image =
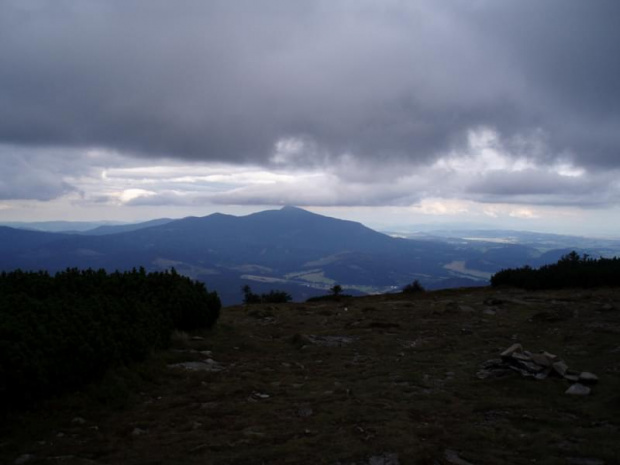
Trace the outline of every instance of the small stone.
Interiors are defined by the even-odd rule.
[[[591,390],[590,388],[579,383],[575,383],[568,388],[565,393],[567,394],[584,396],[590,394]]]
[[[191,340],[196,341],[203,341],[204,339],[203,337],[197,336],[193,336],[191,339]]]
[[[84,418],[80,417],[74,417],[71,422],[74,424],[77,424],[82,425],[86,423],[86,421]]]
[[[610,304],[611,303],[606,303],[601,306],[600,310],[604,312],[614,311],[615,309],[614,305]]]
[[[385,453],[379,456],[374,456],[370,457],[368,461],[368,465],[400,465],[398,454],[394,453]]]
[[[137,427],[135,428],[134,428],[131,434],[133,435],[131,436],[138,436],[143,435],[147,433],[147,430],[145,430]]]
[[[540,380],[546,379],[552,371],[551,367],[546,369],[540,372],[535,375],[535,379]]]
[[[61,438],[65,437],[65,434],[63,432],[59,432],[59,434],[58,432],[56,436],[57,438]]]
[[[543,351],[540,353],[549,359],[554,362],[557,361],[558,356],[545,351]]]
[[[605,461],[593,458],[575,457],[569,457],[571,458],[567,458],[567,464],[570,465],[605,465]]]
[[[453,465],[472,465],[471,463],[461,458],[456,451],[446,449],[444,455],[447,462]]]
[[[302,418],[306,418],[311,416],[313,415],[313,411],[312,408],[308,407],[303,407],[299,409],[298,408],[297,415]]]
[[[491,316],[495,316],[497,311],[492,308],[486,308],[483,310],[483,314],[486,315]]]
[[[194,421],[192,424],[192,429],[195,430],[200,428],[201,426],[202,428],[202,423],[198,422],[199,421]]]
[[[508,357],[512,356],[515,352],[523,352],[523,348],[521,344],[517,343],[516,343],[512,345],[507,349],[500,354],[501,357]]]
[[[30,454],[23,454],[14,461],[14,465],[21,465],[26,463],[34,459],[35,457],[34,455]]]
[[[598,381],[598,376],[592,373],[588,372],[582,372],[579,376],[579,382],[585,384],[596,384]]]

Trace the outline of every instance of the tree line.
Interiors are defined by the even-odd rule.
[[[491,277],[491,283],[492,287],[505,286],[513,286],[533,290],[571,288],[615,287],[620,285],[620,257],[595,259],[585,254],[580,256],[577,252],[573,251],[562,257],[557,263],[543,266],[537,269],[527,266],[519,268],[502,270]]]

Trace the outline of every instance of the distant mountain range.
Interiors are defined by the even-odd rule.
[[[428,289],[486,285],[490,276],[502,268],[555,262],[560,256],[574,249],[594,255],[620,254],[620,241],[597,244],[599,248],[585,248],[585,241],[575,241],[576,247],[568,247],[567,236],[539,235],[534,243],[518,243],[514,232],[497,232],[494,237],[490,232],[427,233],[409,238],[393,237],[370,229],[359,223],[322,216],[294,207],[285,207],[240,217],[220,214],[176,220],[162,219],[132,225],[105,225],[77,233],[56,233],[0,227],[0,269],[48,270],[52,272],[69,267],[117,269],[129,269],[142,266],[149,270],[175,268],[181,273],[205,282],[210,290],[216,290],[226,305],[241,301],[241,286],[248,283],[256,293],[276,289],[290,292],[296,301],[326,293],[333,284],[340,284],[347,293],[358,294],[391,292],[417,279]],[[540,236],[548,236],[542,245]]]

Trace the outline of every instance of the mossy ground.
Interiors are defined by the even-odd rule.
[[[0,444],[0,463],[11,463],[24,454],[32,455],[27,463],[66,464],[362,464],[382,454],[397,454],[400,464],[445,464],[445,450],[455,451],[460,458],[474,464],[566,464],[579,457],[611,465],[620,462],[620,290],[534,292],[512,290],[466,289],[462,290],[345,299],[339,302],[296,303],[225,308],[215,330],[195,334],[200,340],[177,337],[177,348],[157,354],[147,363],[113,372],[103,382],[80,393],[48,402],[27,413],[12,416],[4,422]],[[475,377],[481,363],[493,357],[516,341],[532,352],[543,350],[559,355],[571,368],[596,373],[601,380],[587,397],[566,396],[567,381],[556,377],[537,382],[515,374],[506,378],[481,380]],[[167,366],[172,363],[210,358],[226,366],[220,372],[193,372]],[[332,347],[310,344],[305,335],[349,337],[353,341]]]

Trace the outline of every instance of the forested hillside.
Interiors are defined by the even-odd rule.
[[[593,259],[586,255],[581,256],[573,251],[560,259],[557,263],[543,266],[537,269],[526,266],[520,268],[503,270],[495,274],[491,279],[492,286],[511,286],[534,290],[539,289],[588,288],[620,285],[620,257]]]

